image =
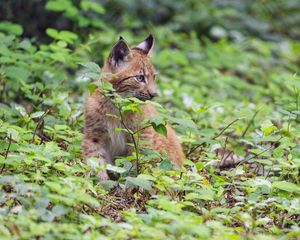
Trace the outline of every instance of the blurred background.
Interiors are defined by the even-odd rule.
[[[74,31],[84,38],[89,31],[104,31],[110,29],[117,31],[132,31],[137,34],[157,26],[165,26],[172,31],[188,33],[194,30],[199,38],[209,37],[213,39],[223,37],[228,37],[233,39],[245,36],[254,36],[266,40],[280,41],[283,37],[289,37],[296,40],[300,38],[300,15],[299,17],[300,4],[299,0],[205,0],[201,1],[189,0],[185,1],[175,0],[166,0],[162,1],[156,0],[151,1],[141,0],[134,1],[126,0],[114,0],[110,1],[100,0],[91,1],[77,0],[31,0],[27,1],[17,0],[2,0],[0,7],[0,21],[10,21],[24,26],[24,31],[23,36],[36,39],[41,42],[49,42],[50,40],[45,31],[48,27],[59,29]]]

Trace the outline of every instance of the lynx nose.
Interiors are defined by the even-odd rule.
[[[151,99],[157,96],[157,93],[156,92],[152,92],[148,91],[148,93]]]

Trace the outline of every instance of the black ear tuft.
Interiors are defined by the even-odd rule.
[[[109,59],[109,63],[114,67],[119,66],[125,61],[130,53],[130,49],[123,38],[120,35],[120,39],[112,49],[108,59]]]
[[[154,45],[154,41],[155,41],[153,36],[151,33],[144,41],[135,47],[136,48],[141,50],[147,54],[150,52],[151,52],[152,49]]]

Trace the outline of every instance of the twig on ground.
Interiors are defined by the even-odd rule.
[[[50,109],[48,109],[40,118],[35,128],[33,136],[31,140],[31,143],[33,143],[35,139],[35,138],[38,128],[40,125],[45,116],[49,113]]]
[[[255,154],[249,158],[248,159],[246,158],[238,163],[237,166],[238,166],[243,163],[246,162],[247,162],[257,157],[273,148],[283,137],[281,136],[278,140],[272,143],[271,146],[266,149],[261,151],[261,152]]]

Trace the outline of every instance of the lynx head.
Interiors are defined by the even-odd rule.
[[[157,95],[156,88],[156,74],[154,66],[151,62],[150,55],[152,49],[154,45],[154,39],[152,35],[149,35],[146,39],[135,47],[134,48],[130,48],[122,37],[120,37],[119,41],[114,45],[109,55],[104,64],[103,71],[112,74],[110,80],[115,90],[123,97],[135,97],[143,101],[152,99],[153,97]]]

